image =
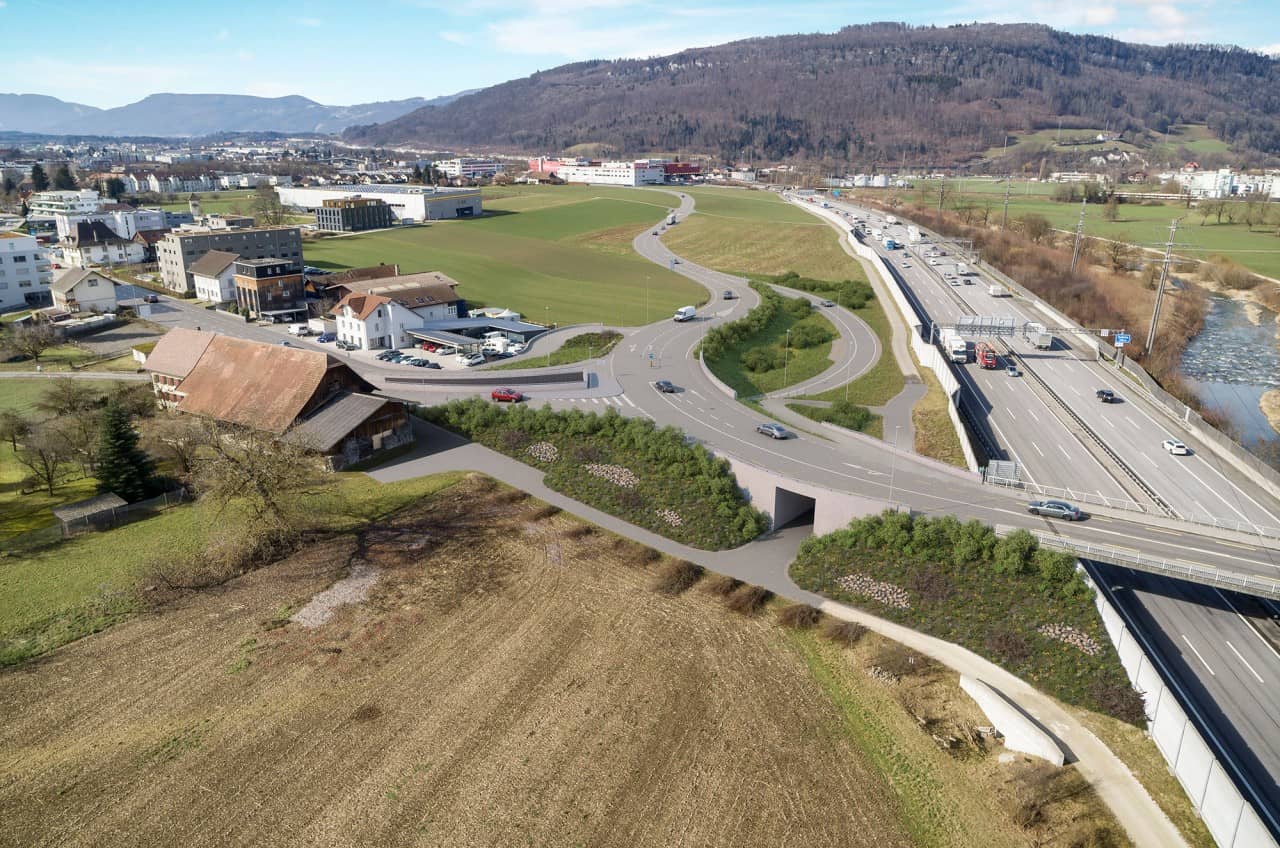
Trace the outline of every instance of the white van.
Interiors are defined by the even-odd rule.
[[[673,317],[673,321],[680,322],[688,321],[696,317],[696,308],[693,306],[685,306],[678,308]]]
[[[299,337],[308,336],[311,334],[311,329],[307,323],[294,323],[289,325],[288,332],[290,335]]]

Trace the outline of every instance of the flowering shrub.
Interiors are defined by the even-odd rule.
[[[656,510],[658,517],[673,527],[678,527],[683,525],[683,520],[679,514],[669,509],[664,508]]]
[[[622,466],[598,463],[588,463],[584,466],[588,473],[624,488],[634,488],[639,481],[635,474],[627,468]]]
[[[528,447],[526,451],[532,457],[540,461],[548,463],[552,463],[556,461],[559,453],[558,449],[555,445],[548,442],[543,441],[532,444]]]
[[[891,583],[876,580],[865,575],[854,573],[841,578],[836,581],[838,586],[853,594],[864,596],[890,607],[900,609],[910,609],[910,596],[906,590]]]
[[[1090,636],[1075,628],[1061,623],[1055,623],[1041,626],[1037,632],[1041,635],[1076,648],[1089,656],[1096,656],[1102,652],[1101,646]]]

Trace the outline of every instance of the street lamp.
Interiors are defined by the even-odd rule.
[[[898,436],[901,425],[895,425],[894,430],[894,450],[891,457],[891,472],[890,495],[889,499],[891,507],[894,500],[894,490],[896,474],[896,461],[898,446]]]
[[[545,323],[549,330],[550,326],[549,317],[549,305],[546,305],[545,308],[546,312],[546,316]],[[548,346],[547,355],[547,366],[550,367],[551,351],[550,346]]]
[[[789,362],[789,340],[791,331],[789,328],[786,332],[786,340],[784,352],[784,387],[788,384]]]

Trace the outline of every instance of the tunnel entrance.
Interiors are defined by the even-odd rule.
[[[787,527],[810,526],[814,525],[816,502],[814,498],[784,489],[780,487],[775,490],[774,507],[772,513],[774,530],[780,530]]]

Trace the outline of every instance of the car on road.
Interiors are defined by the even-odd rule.
[[[770,422],[765,422],[757,425],[755,429],[757,433],[767,435],[774,439],[783,440],[790,438],[792,436],[791,432],[781,425]]]
[[[1103,403],[1116,403],[1119,399],[1111,389],[1095,389],[1095,395],[1098,400]]]
[[[653,236],[657,236],[659,235],[659,231],[654,230],[652,234]]]
[[[732,300],[736,298],[735,293],[731,290],[725,290],[723,294],[723,300]]]
[[[1058,518],[1069,521],[1078,521],[1085,517],[1084,513],[1076,507],[1064,501],[1046,500],[1044,501],[1033,501],[1028,504],[1028,511],[1032,514],[1047,517]]]
[[[456,360],[458,364],[468,367],[472,367],[483,364],[487,361],[482,354],[477,353],[469,354],[461,353],[456,356]]]
[[[1022,375],[1016,365],[1006,365],[1006,374],[1011,377],[1018,377]]]
[[[682,264],[682,261],[678,258],[674,258],[673,256],[672,260],[672,264],[675,265]]]
[[[326,332],[321,334],[316,338],[316,342],[321,343],[326,343],[335,342],[337,338],[336,333],[330,332]]]
[[[820,306],[825,307],[834,307],[835,303],[830,300],[820,300]]]
[[[153,293],[148,295],[144,296],[143,301],[147,303],[159,303],[160,299],[158,295]]]
[[[518,403],[525,399],[522,393],[516,389],[508,387],[499,387],[492,390],[491,395],[491,399],[495,402],[505,402]]]
[[[1172,455],[1177,455],[1182,456],[1189,455],[1190,451],[1184,443],[1178,440],[1172,439],[1167,439],[1162,442],[1163,449]]]
[[[278,343],[280,346],[293,347],[292,343],[287,340],[282,340]]]
[[[658,380],[653,383],[655,389],[661,393],[673,393],[677,391],[677,388],[674,384],[667,380]]]
[[[356,350],[358,349],[358,345],[341,340],[337,340],[335,344],[338,349],[346,351]]]

